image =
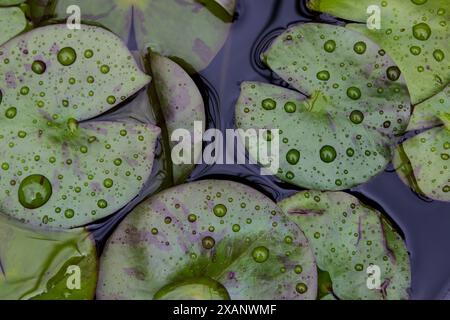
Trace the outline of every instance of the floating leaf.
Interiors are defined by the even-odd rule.
[[[325,192],[308,191],[302,192],[282,201],[280,205],[289,218],[298,224],[304,231],[313,249],[320,272],[319,283],[327,284],[328,294],[323,296],[326,300],[335,298],[348,300],[363,299],[371,300],[378,299],[405,299],[409,298],[410,276],[410,266],[407,250],[402,239],[388,221],[377,211],[365,205],[353,196],[339,192]],[[372,272],[373,268],[379,268],[380,283],[380,289],[368,289],[377,283],[372,281],[378,274]],[[369,274],[375,275],[372,279]]]
[[[97,259],[95,245],[88,232],[82,229],[62,232],[48,231],[36,231],[18,222],[0,215],[0,299],[5,300],[30,299],[72,299],[77,300],[94,298],[97,279]]]
[[[436,200],[446,201],[450,201],[450,176],[449,172],[450,164],[450,127],[447,122],[447,126],[434,128],[424,132],[408,140],[398,147],[394,159],[394,165],[401,179],[415,191],[420,194]]]
[[[36,29],[12,40],[0,48],[1,71],[0,128],[1,187],[0,210],[33,225],[47,224],[51,227],[68,228],[83,225],[113,213],[125,205],[136,196],[151,173],[155,142],[160,130],[150,125],[129,121],[82,121],[96,116],[116,106],[148,83],[149,77],[141,72],[127,49],[117,37],[101,28],[85,26],[80,30],[71,31],[64,25],[52,25]]]
[[[25,29],[27,22],[24,14],[20,8],[14,7],[8,8],[0,8],[0,31],[1,29],[0,38],[0,46],[6,42],[18,34]]]
[[[450,82],[450,52],[449,48],[450,32],[448,21],[450,21],[450,2],[446,0],[361,0],[356,3],[352,0],[309,0],[308,5],[313,10],[329,13],[341,18],[363,23],[365,24],[349,24],[348,28],[358,31],[370,38],[377,43],[393,58],[404,75],[410,91],[413,104],[417,104],[442,91]],[[380,29],[369,29],[366,23],[374,18],[380,21]],[[380,10],[381,16],[377,18],[374,5]]]
[[[201,181],[180,186],[164,191],[138,206],[121,224],[109,240],[101,259],[101,269],[97,297],[101,299],[269,299],[315,299],[317,291],[316,266],[307,242],[299,228],[289,221],[271,201],[261,194],[243,185],[225,181]]]
[[[81,0],[76,3],[81,9],[84,19],[100,23],[120,36],[125,42],[129,42],[133,29],[139,49],[150,47],[152,51],[182,61],[197,71],[206,68],[224,44],[231,25],[230,21],[225,21],[211,11],[209,7],[197,0],[140,0],[136,1],[110,0],[99,0],[94,2],[90,0]],[[67,18],[66,8],[74,2],[70,0],[59,0],[56,8],[57,16],[61,18]]]
[[[191,172],[202,155],[202,138],[198,141],[193,141],[195,136],[194,131],[194,121],[201,122],[204,131],[206,121],[204,104],[202,96],[193,80],[190,77],[180,66],[168,58],[155,54],[151,54],[150,61],[154,84],[158,96],[161,109],[165,119],[166,126],[168,131],[171,149],[177,145],[183,147],[184,151],[191,150],[191,155],[188,162],[184,164],[174,164],[173,169],[173,177],[176,184],[184,182]],[[189,131],[190,135],[183,138],[182,142],[174,142],[171,138],[175,131],[181,129]],[[183,154],[173,153],[172,160],[176,158],[180,161],[183,159]],[[197,135],[201,138],[201,132]],[[175,140],[181,137],[175,136]],[[185,138],[191,138],[187,142]]]
[[[22,3],[26,1],[24,0],[0,0],[0,6],[8,6],[17,5]]]
[[[442,92],[438,94],[418,105],[414,107],[412,116],[409,124],[408,129],[410,131],[433,127],[442,124],[442,120],[446,115],[450,114],[450,86],[448,86]]]
[[[236,5],[237,0],[215,0],[218,4],[222,6],[227,12],[229,14],[232,16],[233,16],[235,11]]]
[[[241,95],[236,106],[236,122],[238,127],[244,129],[281,129],[279,177],[283,180],[306,188],[326,190],[342,190],[365,182],[383,170],[391,158],[390,144],[393,136],[403,133],[409,120],[410,106],[405,83],[398,69],[386,54],[380,54],[377,46],[364,36],[341,27],[315,24],[300,24],[289,29],[277,38],[264,56],[266,63],[289,84],[312,97],[307,99],[296,91],[261,83],[243,83]],[[251,155],[257,160],[256,152],[250,150]]]

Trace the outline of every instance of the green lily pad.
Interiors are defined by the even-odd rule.
[[[51,25],[33,30],[10,41],[0,48],[0,59],[1,63],[0,136],[1,179],[0,210],[33,225],[46,225],[57,228],[69,228],[86,224],[111,214],[123,207],[136,196],[151,173],[156,139],[159,134],[159,128],[127,119],[122,121],[102,121],[88,120],[116,106],[148,83],[150,78],[139,70],[131,54],[117,37],[102,28],[84,26],[81,30],[71,31],[64,25]]]
[[[231,16],[234,15],[237,0],[215,0],[218,4],[222,6],[227,12],[227,13],[231,15]]]
[[[311,97],[307,98],[296,91],[267,84],[247,82],[242,84],[242,91],[236,107],[236,123],[240,129],[280,129],[280,169],[277,176],[287,182],[311,189],[330,190],[343,190],[365,182],[383,170],[391,159],[391,145],[394,136],[404,132],[410,116],[410,105],[405,82],[392,60],[367,38],[357,33],[341,27],[309,23],[294,26],[278,37],[264,55],[264,59],[270,68],[296,89]],[[250,154],[258,160],[256,150],[249,148]]]
[[[179,186],[156,195],[136,208],[119,226],[108,242],[102,256],[97,297],[103,299],[259,299],[265,300],[292,299],[315,299],[317,291],[317,275],[315,262],[302,231],[282,214],[277,206],[262,194],[243,185],[232,182],[215,180],[197,182]]]
[[[450,114],[450,86],[447,86],[442,92],[436,95],[420,104],[415,106],[410,121],[408,128],[409,131],[418,130],[422,129],[429,128],[442,124],[442,119]]]
[[[387,220],[377,211],[365,205],[353,196],[340,192],[328,192],[304,191],[284,200],[279,204],[289,218],[301,227],[312,246],[320,273],[319,282],[328,283],[328,294],[324,295],[324,299],[342,299],[346,300],[365,299],[369,300],[382,299],[405,299],[409,298],[410,276],[410,266],[408,253],[403,240]],[[372,281],[367,271],[368,267],[379,268],[379,289],[376,288],[377,283]]]
[[[24,0],[0,0],[0,6],[8,6],[17,5],[22,3],[26,1]]]
[[[0,29],[2,30],[0,34],[0,46],[6,42],[24,30],[27,24],[25,16],[23,12],[20,8],[14,7],[7,8],[0,8]]]
[[[154,84],[157,93],[160,106],[164,117],[170,140],[170,146],[173,150],[172,161],[183,162],[183,154],[177,152],[176,146],[182,146],[186,150],[191,149],[191,155],[185,164],[173,164],[173,179],[176,184],[184,182],[191,172],[202,155],[202,139],[199,141],[193,141],[194,137],[194,122],[201,122],[204,131],[206,121],[205,116],[205,109],[202,96],[196,85],[185,70],[168,58],[155,54],[151,54],[150,61]],[[172,141],[171,137],[178,129],[183,129],[188,131],[191,135],[182,138],[182,142]],[[173,139],[181,139],[177,135]],[[201,131],[198,136],[201,136]]]
[[[100,23],[120,36],[126,42],[130,41],[131,31],[133,28],[139,49],[151,48],[153,52],[176,59],[183,62],[197,71],[204,69],[212,60],[224,44],[231,25],[230,21],[224,21],[221,17],[200,1],[194,0],[132,0],[99,0],[94,2],[89,0],[81,0],[76,2],[83,14],[83,19]],[[66,8],[74,2],[71,0],[61,0],[57,2],[56,12],[58,17],[67,18]]]
[[[415,191],[420,194],[436,200],[445,201],[450,201],[450,178],[449,174],[450,162],[450,133],[449,118],[447,126],[434,128],[424,132],[404,142],[396,151],[394,159],[394,166],[401,179]]]
[[[88,233],[84,229],[80,229],[62,232],[50,231],[36,231],[16,221],[0,215],[0,299],[4,300],[31,299],[67,300],[94,299],[97,280],[97,260],[95,244]]]
[[[450,52],[449,48],[450,32],[448,21],[450,21],[450,3],[446,0],[361,0],[356,3],[352,0],[309,0],[308,7],[314,10],[328,13],[338,17],[365,24],[350,24],[346,26],[365,35],[380,45],[395,61],[404,75],[410,91],[413,104],[418,104],[443,90],[450,82]],[[368,8],[375,5],[379,7],[381,13],[380,22],[381,29],[369,29],[366,24],[370,16],[367,12]]]

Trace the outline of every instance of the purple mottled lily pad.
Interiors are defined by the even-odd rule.
[[[309,189],[330,190],[343,190],[365,182],[382,171],[391,160],[391,147],[395,140],[395,136],[404,132],[410,118],[410,103],[405,82],[399,70],[388,56],[371,40],[355,32],[342,27],[320,24],[308,23],[293,26],[280,35],[263,56],[267,65],[293,87],[309,97],[305,97],[297,91],[267,84],[248,82],[243,83],[240,97],[236,107],[236,125],[242,129],[280,129],[280,169],[277,174],[280,179]],[[253,158],[258,159],[257,149],[248,149]]]
[[[44,230],[34,230],[27,226],[0,214],[0,300],[34,299],[72,300],[90,299],[94,298],[97,279],[98,267],[95,244],[88,232],[82,229],[60,232]]]
[[[156,195],[140,205],[121,223],[109,240],[102,256],[97,297],[101,299],[263,299],[267,300],[288,299],[315,299],[317,291],[317,273],[314,259],[302,231],[285,217],[273,202],[260,193],[238,183],[214,180],[191,183],[173,188]]]
[[[146,85],[151,79],[139,70],[132,56],[118,37],[101,28],[83,25],[81,30],[70,30],[64,25],[49,25],[24,34],[10,41],[0,48],[1,70],[0,97],[0,143],[1,173],[0,186],[3,191],[0,197],[0,209],[7,214],[36,226],[45,225],[56,228],[69,228],[86,224],[116,212],[137,195],[150,175],[153,162],[155,142],[160,128],[128,119],[113,121],[102,121],[88,120],[118,105]]]
[[[187,72],[183,70],[180,66],[168,58],[155,54],[151,54],[150,61],[154,85],[158,96],[161,109],[164,116],[172,150],[172,160],[180,163],[185,161],[186,163],[173,165],[173,179],[176,184],[184,182],[191,172],[202,155],[202,139],[194,141],[195,136],[194,131],[194,122],[199,122],[202,130],[204,130],[206,121],[204,104],[202,96],[196,85]],[[176,130],[183,130],[190,135],[183,135],[182,138],[176,134]],[[184,153],[190,150],[190,157],[183,159]],[[201,131],[197,136],[201,136]]]
[[[357,300],[361,299],[368,300],[388,299],[393,300],[408,299],[411,282],[410,275],[410,263],[407,249],[402,238],[388,221],[376,210],[367,206],[356,198],[348,194],[340,192],[330,192],[304,191],[284,200],[279,204],[289,218],[301,227],[312,246],[319,270],[320,298],[327,299]]]
[[[25,16],[23,12],[20,8],[15,7],[1,8],[0,6],[0,46],[24,30],[27,24]]]
[[[232,22],[222,19],[208,6],[197,0],[136,0],[132,1],[114,0],[98,0],[94,2],[90,0],[81,0],[76,2],[83,14],[83,19],[100,23],[120,36],[125,42],[129,43],[133,29],[139,49],[151,48],[153,52],[182,61],[196,71],[202,70],[209,64],[224,44]],[[70,0],[61,0],[57,2],[56,12],[58,17],[67,18],[66,8],[74,2]],[[226,3],[226,8],[231,10],[230,4]]]
[[[325,12],[344,19],[357,22],[348,24],[347,28],[360,32],[374,41],[392,57],[404,75],[410,92],[413,104],[417,104],[433,96],[443,90],[450,82],[450,71],[448,67],[450,60],[449,42],[450,38],[450,2],[446,0],[363,0],[356,1],[350,0],[308,0],[308,6],[313,10]]]

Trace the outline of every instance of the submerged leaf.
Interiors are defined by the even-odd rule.
[[[12,7],[8,8],[0,8],[0,46],[24,30],[27,24],[25,16],[21,9],[16,7]]]
[[[328,283],[328,295],[324,295],[325,300],[334,298],[347,300],[364,299],[370,300],[377,299],[406,299],[410,296],[408,292],[410,285],[410,266],[408,253],[405,245],[401,237],[383,216],[375,210],[366,206],[353,196],[339,192],[326,192],[306,191],[297,194],[281,202],[280,206],[292,221],[296,222],[304,231],[313,249],[318,267],[320,271],[319,282]],[[376,281],[372,282],[379,275],[379,289],[371,287],[377,285]],[[380,274],[374,273],[374,268],[379,268]],[[369,270],[375,277],[370,278]],[[320,281],[329,278],[324,282]]]
[[[83,225],[113,213],[125,205],[136,196],[151,173],[155,142],[159,132],[158,128],[128,120],[120,121],[81,121],[97,116],[119,104],[148,83],[149,78],[139,70],[131,54],[117,37],[101,28],[85,26],[80,30],[71,31],[64,25],[52,25],[34,30],[14,39],[1,47],[0,94],[0,152],[2,177],[0,186],[3,191],[0,196],[0,209],[6,213],[33,225],[68,228]]]
[[[94,2],[90,0],[81,0],[76,3],[81,9],[84,19],[100,23],[120,36],[125,42],[129,42],[133,29],[139,49],[151,48],[153,52],[176,59],[183,62],[197,71],[206,68],[224,44],[231,25],[229,21],[224,21],[199,0],[140,0],[136,1],[110,0],[98,0]],[[61,18],[67,18],[66,8],[72,4],[73,0],[59,0],[56,8],[57,16]]]
[[[97,259],[95,245],[88,232],[82,229],[62,232],[48,231],[36,231],[18,222],[0,215],[0,299],[4,300],[31,299],[72,299],[77,300],[94,298],[97,279]]]
[[[164,191],[138,206],[121,224],[109,240],[101,259],[101,269],[97,297],[101,299],[268,299],[315,299],[317,291],[317,276],[315,262],[302,231],[285,217],[274,203],[260,193],[240,184],[224,181],[201,181],[180,186]]]
[[[258,83],[244,83],[236,109],[236,122],[238,127],[244,129],[281,129],[280,156],[280,170],[277,175],[283,180],[306,188],[328,190],[342,190],[365,182],[383,170],[391,158],[390,144],[393,137],[404,132],[409,119],[410,107],[406,86],[398,69],[388,56],[379,53],[379,48],[367,38],[342,27],[314,24],[300,24],[289,29],[277,38],[264,56],[266,63],[293,87],[310,96],[309,100],[295,91],[276,86]],[[253,157],[257,158],[256,152],[249,150]]]
[[[309,0],[308,5],[311,9],[332,14],[340,18],[364,23],[365,24],[349,24],[348,28],[358,31],[370,38],[377,43],[393,58],[404,75],[410,91],[413,104],[417,104],[442,91],[450,82],[450,70],[448,66],[450,62],[450,31],[449,27],[450,15],[450,2],[445,0],[360,0],[356,2],[352,0]],[[374,28],[369,29],[366,23],[374,19],[380,22],[380,29]],[[377,17],[374,6],[380,10],[381,16]]]
[[[160,105],[168,132],[171,150],[178,145],[183,147],[184,151],[191,150],[190,156],[187,163],[173,165],[173,179],[176,184],[184,182],[191,172],[202,155],[202,138],[198,141],[192,141],[195,137],[194,130],[194,122],[201,122],[202,126],[201,129],[204,130],[206,121],[204,104],[202,96],[193,80],[190,77],[180,66],[168,58],[155,54],[151,54],[150,61],[154,84],[159,100]],[[181,142],[172,141],[172,134],[175,141],[181,138],[174,132],[181,129],[188,131],[191,135],[182,138]],[[172,161],[176,160],[181,162],[184,159],[182,154],[173,151],[172,157]],[[201,131],[197,136],[201,136]]]

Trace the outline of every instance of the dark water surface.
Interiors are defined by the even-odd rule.
[[[294,23],[316,21],[332,23],[341,23],[325,16],[320,16],[307,11],[300,0],[239,0],[239,6],[229,39],[222,50],[208,68],[194,77],[207,103],[208,126],[221,129],[234,128],[234,107],[240,92],[240,82],[248,80],[283,84],[279,78],[261,64],[258,56],[283,29]],[[401,182],[394,170],[388,170],[369,182],[350,191],[368,204],[378,209],[391,218],[403,232],[411,255],[412,269],[412,290],[411,294],[413,299],[441,299],[447,296],[450,285],[450,204],[420,198]],[[263,192],[274,200],[278,201],[294,193],[299,189],[284,183],[273,177],[260,176],[258,166],[219,165],[211,166],[200,165],[196,169],[189,180],[214,179],[225,179],[239,181]],[[163,173],[158,166],[154,170],[154,176],[139,196],[114,216],[100,223],[90,226],[96,237],[100,251],[108,237],[124,216],[141,201],[159,188]]]

